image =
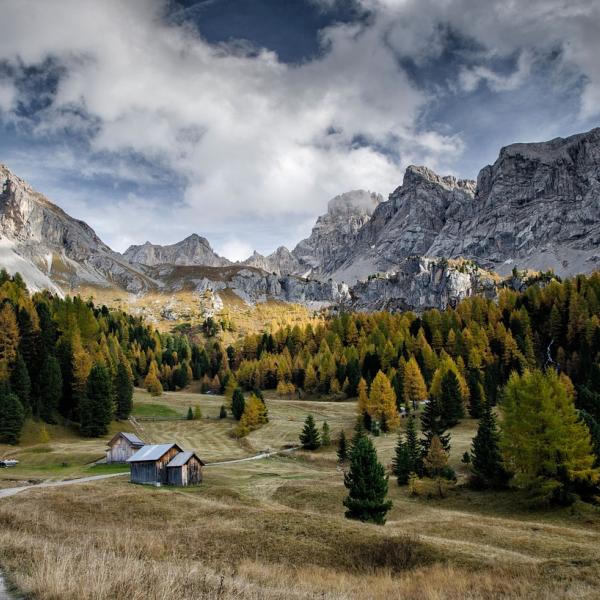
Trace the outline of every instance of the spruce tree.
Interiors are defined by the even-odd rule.
[[[464,412],[461,389],[457,376],[452,370],[448,370],[442,378],[441,383],[440,406],[443,421],[446,427],[452,427],[458,424],[459,420],[464,417]]]
[[[13,445],[18,443],[25,418],[25,411],[17,395],[11,392],[10,387],[5,382],[0,382],[0,443],[12,444]]]
[[[339,437],[338,444],[337,455],[339,462],[345,462],[348,457],[348,450],[347,439],[344,431],[342,430]]]
[[[118,363],[114,383],[116,410],[116,419],[121,420],[125,420],[129,418],[133,407],[133,384],[127,367],[122,361]]]
[[[83,435],[87,437],[98,437],[106,434],[113,415],[114,406],[110,376],[106,367],[100,364],[95,364],[92,368],[88,377],[86,387],[86,392],[81,401],[80,413],[81,417],[80,428]]]
[[[46,423],[56,423],[55,416],[60,404],[63,388],[61,371],[58,361],[54,356],[51,355],[46,357],[41,370],[39,379],[42,384],[39,391],[39,415]]]
[[[31,382],[28,370],[21,354],[19,353],[17,357],[11,374],[10,383],[12,391],[16,394],[27,414],[32,414],[31,399]]]
[[[188,409],[186,417],[186,419],[191,421],[192,420],[194,419],[194,416],[191,405]]]
[[[321,445],[325,447],[330,446],[331,444],[330,430],[329,426],[327,422],[324,422],[322,426],[321,437]]]
[[[316,450],[320,445],[320,436],[315,424],[313,416],[310,413],[306,418],[304,426],[300,436],[300,441],[304,449],[309,450]]]
[[[231,407],[232,415],[235,419],[239,421],[244,413],[245,405],[245,400],[244,395],[242,389],[238,387],[234,391],[232,398],[232,403]]]
[[[388,491],[388,480],[384,468],[378,461],[375,449],[370,439],[365,436],[360,436],[352,449],[350,467],[344,478],[344,484],[349,492],[343,503],[346,508],[345,516],[350,519],[381,524],[385,523],[387,513],[393,504],[385,499]]]
[[[426,404],[421,419],[421,428],[424,438],[421,443],[422,447],[422,454],[425,455],[428,451],[433,437],[438,436],[445,450],[449,451],[450,445],[450,440],[449,435],[445,434],[446,428],[440,406],[436,399],[432,397]]]
[[[405,435],[400,434],[396,448],[396,453],[393,462],[393,472],[397,476],[399,485],[403,485],[407,484],[411,473],[422,474],[422,459],[415,418],[411,416],[408,420]]]
[[[473,475],[473,482],[476,486],[496,488],[501,488],[507,485],[509,477],[503,465],[499,446],[500,438],[495,417],[489,403],[485,402],[479,422],[477,433],[473,440],[470,459]]]

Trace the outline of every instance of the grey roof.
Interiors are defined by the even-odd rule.
[[[167,468],[172,467],[179,467],[184,466],[194,455],[198,461],[203,465],[204,465],[203,461],[192,451],[183,451],[177,455],[167,464]]]
[[[108,445],[112,445],[119,437],[123,437],[133,446],[137,446],[141,447],[146,444],[138,437],[135,434],[126,432],[119,432],[109,441]]]
[[[174,443],[164,444],[147,445],[139,450],[126,461],[129,462],[134,462],[155,461],[161,458],[170,450],[174,447],[181,450],[178,445]]]

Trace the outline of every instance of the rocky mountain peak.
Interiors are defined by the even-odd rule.
[[[409,165],[405,172],[402,186],[395,191],[402,189],[406,191],[421,186],[434,185],[439,186],[448,191],[458,189],[466,191],[470,193],[474,193],[476,188],[476,182],[471,180],[459,179],[451,175],[443,176],[438,175],[432,170],[424,166]]]

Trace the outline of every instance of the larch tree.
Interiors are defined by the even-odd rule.
[[[404,400],[406,407],[411,406],[413,410],[416,410],[420,402],[427,399],[427,387],[418,364],[413,355],[406,364],[404,371],[404,379],[403,383],[404,395]]]
[[[387,376],[380,370],[376,375],[371,385],[368,404],[368,411],[372,420],[377,420],[383,429],[383,424],[385,424],[385,430],[398,428],[400,418],[397,410],[395,393]]]
[[[503,418],[502,425],[501,448],[505,464],[510,472],[514,474],[513,483],[529,492],[533,504],[561,503],[567,504],[573,501],[576,494],[587,496],[597,494],[600,477],[600,470],[594,466],[595,461],[589,429],[581,419],[564,385],[554,370],[542,371],[536,370],[512,374],[506,386],[501,409]]]
[[[159,396],[163,393],[163,388],[159,378],[159,372],[157,364],[155,360],[152,360],[147,374],[144,380],[144,386],[147,391],[153,396]]]
[[[383,466],[378,461],[376,451],[370,439],[365,436],[360,436],[352,448],[349,471],[344,475],[344,485],[348,490],[348,494],[343,503],[347,509],[344,515],[348,518],[383,525],[387,514],[391,508],[392,502],[386,500],[388,489],[388,480]]]
[[[0,311],[0,381],[6,381],[9,377],[9,368],[17,357],[17,353],[19,345],[19,330],[16,317],[15,312],[10,303],[5,302]]]

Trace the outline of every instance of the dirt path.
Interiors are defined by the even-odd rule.
[[[85,483],[129,475],[128,470],[127,472],[90,476],[85,477],[59,481],[48,481],[37,484],[0,489],[0,499],[13,496],[24,491],[39,488],[44,488],[59,487],[81,483]],[[289,449],[277,451],[264,452],[248,457],[223,461],[208,463],[205,466],[209,467],[240,463],[264,459],[277,455],[291,453],[299,448],[294,447]]]

